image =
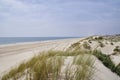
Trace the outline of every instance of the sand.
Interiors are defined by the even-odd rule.
[[[76,38],[78,39],[71,39],[55,40],[37,42],[25,43],[15,44],[5,45],[1,45],[0,48],[0,74],[2,74],[6,72],[12,68],[13,67],[14,67],[24,61],[28,60],[35,55],[36,55],[41,52],[51,50],[60,50],[64,51],[65,50],[74,43],[80,40],[80,38]]]
[[[22,62],[29,60],[29,59],[35,55],[39,54],[41,52],[51,50],[58,50],[65,51],[69,46],[70,48],[71,44],[78,42],[82,39],[84,38],[76,38],[74,39],[67,39],[59,40],[43,41],[39,42],[23,43],[17,44],[5,45],[1,45],[0,48],[0,75],[4,74],[5,73],[11,69],[11,68],[16,66]],[[96,58],[95,64],[94,64],[96,69],[94,75],[93,80],[120,80],[120,77],[118,76],[114,73],[110,71],[111,70],[107,68]],[[112,47],[113,46],[108,45],[100,50],[106,54],[111,54],[110,51]],[[116,62],[117,65],[119,61],[120,63],[120,59],[117,59],[120,58],[119,56],[111,56],[114,58],[112,60]],[[94,42],[90,45],[94,48],[98,45],[96,42]],[[65,65],[66,63],[73,59],[67,59]],[[63,70],[64,68],[66,66],[63,66]],[[116,43],[115,47],[117,45]],[[117,58],[115,57],[119,57]],[[107,52],[108,51],[110,52]]]

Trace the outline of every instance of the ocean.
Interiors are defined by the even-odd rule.
[[[31,42],[42,41],[51,40],[64,39],[73,38],[77,38],[75,37],[0,37],[0,45],[3,44],[11,44],[18,43],[27,42]]]

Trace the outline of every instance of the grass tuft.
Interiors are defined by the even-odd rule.
[[[83,45],[84,48],[90,50],[91,49],[90,45],[86,42],[84,42]]]
[[[116,46],[114,50],[116,52],[120,52],[120,47],[118,46]]]
[[[91,79],[91,73],[93,66],[92,68],[93,63],[92,61],[93,59],[89,57],[85,57],[85,55],[86,55],[84,51],[75,51],[71,52],[67,51],[66,52],[58,51],[48,51],[46,54],[45,52],[36,56],[35,56],[30,60],[25,63],[22,63],[17,67],[11,70],[6,74],[4,76],[3,75],[1,80],[20,80],[18,79],[27,80],[89,80],[90,77]],[[61,73],[61,69],[64,64],[64,59],[68,57],[70,56],[74,57],[73,64],[69,65],[66,65],[65,73]],[[65,76],[61,75],[64,74],[65,74]],[[73,67],[74,66],[76,67]]]
[[[109,56],[101,53],[101,51],[94,50],[93,52],[93,56],[94,54],[103,64],[113,72],[117,74],[119,77],[120,75],[120,67],[116,66],[115,65],[111,60]]]

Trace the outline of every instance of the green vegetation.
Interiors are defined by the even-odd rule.
[[[120,76],[120,68],[116,66],[115,65],[111,60],[109,56],[101,53],[100,51],[94,50],[93,52],[93,56],[94,55],[107,67],[113,72],[114,72],[118,75]]]
[[[84,41],[83,46],[85,49],[89,49],[90,50],[91,49],[90,45],[86,42],[85,43]]]
[[[70,46],[75,47],[80,45],[80,43],[78,42],[75,43]]]
[[[114,35],[104,36],[105,39],[112,42],[119,42],[120,40],[120,35],[118,34],[119,35]]]
[[[17,67],[12,69],[7,73],[4,75],[3,75],[1,80],[20,80],[18,79],[25,80],[90,80],[92,75],[93,75],[93,71],[94,69],[93,67],[94,61],[91,57],[91,55],[85,54],[84,51],[77,51],[69,52],[65,51],[67,52],[57,51],[49,51],[47,52],[45,54],[45,52],[33,57],[33,58],[28,61],[24,63],[22,63]],[[68,65],[64,65],[66,66],[65,73],[61,73],[61,69],[64,64],[65,59],[67,59],[67,57],[71,57],[75,58],[71,61],[73,61],[72,64]],[[65,74],[65,76],[61,75],[64,74]],[[85,56],[87,55],[88,57]]]
[[[92,43],[92,41],[90,40],[87,41],[90,43]]]
[[[95,51],[91,51],[93,55],[97,57],[103,64],[113,72],[120,76],[120,65],[116,66],[115,65],[111,60],[109,56],[109,55],[102,54],[100,51],[94,50]],[[117,47],[114,49],[114,52],[120,52],[119,46],[115,46]],[[86,48],[90,46],[85,42],[83,46],[85,47],[83,48]],[[99,41],[101,47],[104,47],[104,44],[103,43]],[[79,50],[75,50],[78,51],[81,49],[79,47]],[[88,53],[89,53],[89,52],[88,51]]]
[[[77,42],[73,44],[68,48],[67,52],[68,51],[75,51],[80,49],[80,47],[81,47],[79,42]]]
[[[106,40],[112,42],[119,42],[120,40],[120,34],[116,35],[112,35],[102,36],[91,36],[85,39],[88,40],[94,40],[92,41],[97,40]]]
[[[101,36],[97,36],[99,37],[95,37],[95,40],[101,40],[105,39]]]
[[[11,69],[9,72],[4,75],[3,75],[1,80],[90,80],[92,79],[92,75],[94,75],[94,67],[93,65],[95,60],[94,59],[92,55],[96,56],[103,64],[113,72],[120,76],[120,64],[116,66],[115,65],[111,60],[109,56],[109,55],[102,54],[101,52],[96,50],[92,51],[91,50],[90,42],[91,44],[92,42],[93,37],[89,38],[88,42],[85,42],[82,44],[79,42],[77,42],[71,45],[68,50],[63,52],[64,51],[52,51],[44,52],[38,55],[33,57],[33,58],[26,62],[21,64],[15,68]],[[93,40],[97,40],[100,46],[100,47],[104,47],[105,45],[100,41],[104,39],[103,37],[97,37]],[[72,63],[65,65],[65,61],[68,57],[72,57],[73,58]],[[116,46],[115,50],[114,48],[114,52],[120,52],[120,50],[119,46]],[[83,46],[85,49],[85,50],[83,49],[82,51],[81,47]],[[66,66],[65,69],[62,69],[63,66]],[[110,44],[113,45],[112,41]],[[65,71],[60,71],[63,70]],[[63,72],[65,73],[60,73]]]
[[[99,46],[101,47],[105,47],[105,45],[101,42],[99,40]]]
[[[101,41],[105,40],[104,36],[91,36],[85,39],[88,40],[89,43],[91,43],[91,41]]]
[[[120,47],[118,46],[116,46],[114,50],[116,52],[120,52]]]
[[[118,46],[117,45],[113,51],[115,51],[111,54],[113,55],[120,54],[120,47]]]
[[[94,61],[92,57],[91,59],[91,56],[87,55],[82,54],[84,55],[79,55],[75,57],[74,56],[73,64],[76,65],[77,65],[74,73],[75,73],[75,78],[72,80],[91,80],[92,76],[94,73],[94,69],[92,68],[93,66]],[[87,70],[87,74],[86,72]],[[81,66],[81,64],[82,64],[82,65]]]
[[[114,45],[114,43],[112,42],[109,44]]]
[[[109,56],[106,55],[101,53],[101,51],[99,51],[95,50],[94,52],[93,50],[93,55],[94,55],[101,61],[102,61],[105,66],[111,69],[115,67],[115,66],[111,60]]]
[[[92,60],[94,59],[90,56],[92,55],[82,54],[74,57],[72,65],[68,66],[67,67],[66,71],[65,72],[65,80],[91,80],[92,78],[93,73],[94,75],[94,70],[93,65],[95,60]]]

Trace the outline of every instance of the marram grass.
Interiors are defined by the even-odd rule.
[[[77,51],[69,52],[65,51],[67,52],[57,51],[50,51],[46,52],[45,54],[45,52],[33,57],[33,58],[25,63],[21,63],[18,67],[12,69],[7,73],[4,75],[3,75],[1,80],[91,80],[93,73],[94,69],[93,67],[94,61],[92,57],[91,59],[91,55],[85,54],[84,51]],[[64,63],[65,59],[68,59],[66,58],[70,56],[71,57],[73,57],[72,64],[66,65]],[[64,73],[62,73],[63,71],[61,71],[63,66],[67,66],[66,67],[64,70]]]
[[[119,63],[116,67],[115,65],[111,59],[109,55],[104,54],[100,51],[99,51],[96,49],[97,47],[93,50],[91,50],[87,52],[84,53],[90,53],[98,58],[103,64],[105,66],[111,70],[111,71],[115,73],[119,76],[120,76],[120,67]],[[91,38],[93,37],[90,37],[86,38],[86,40],[90,40],[95,41],[93,40],[98,41],[100,47],[104,47],[106,46],[102,43],[102,39],[103,40],[105,39],[102,37],[97,38],[93,39]],[[76,45],[76,43],[72,44],[74,45],[74,48],[72,45],[69,47],[69,51],[73,50],[77,51],[81,51],[81,50],[80,45]],[[114,50],[112,51],[114,51],[113,55],[119,54],[120,51],[119,46],[116,46]],[[84,46],[85,49],[89,49],[89,46],[86,42],[82,45],[81,46]],[[112,42],[111,45],[114,45]],[[113,42],[115,41],[110,40]],[[78,41],[77,43],[79,43]],[[77,48],[78,47],[80,48]]]

